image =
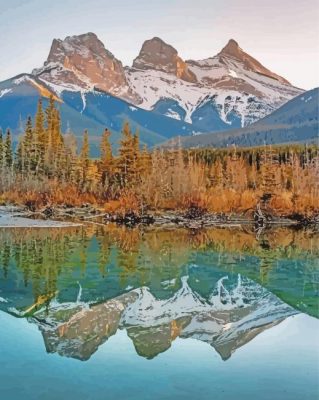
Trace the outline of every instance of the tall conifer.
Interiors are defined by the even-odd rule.
[[[87,183],[88,171],[90,163],[89,156],[89,138],[88,131],[86,130],[84,131],[82,148],[80,154],[80,159],[82,174],[82,184],[83,186]]]
[[[6,133],[6,135],[4,147],[5,165],[10,169],[13,163],[13,154],[11,137],[11,133],[9,129],[8,129]]]

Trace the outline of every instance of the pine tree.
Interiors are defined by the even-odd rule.
[[[64,136],[63,140],[65,148],[65,167],[64,165],[65,172],[64,174],[66,179],[72,183],[79,184],[79,162],[77,154],[77,140],[73,132],[68,128],[67,132]]]
[[[100,157],[101,182],[103,186],[110,182],[112,176],[114,172],[114,160],[112,152],[112,148],[109,140],[111,133],[108,129],[105,129],[102,136],[100,147],[101,156]]]
[[[54,152],[53,145],[54,119],[55,106],[53,96],[50,96],[49,103],[45,111],[46,119],[46,125],[45,146],[44,163],[47,174],[50,175],[52,167],[53,156]]]
[[[132,178],[133,182],[131,182],[135,185],[141,181],[141,165],[140,150],[139,133],[140,132],[136,131],[132,138],[132,143],[134,156],[133,160],[132,171]]]
[[[65,153],[65,149],[63,141],[63,137],[61,131],[61,127],[60,114],[58,110],[54,108],[53,115],[52,125],[51,138],[51,146],[53,159],[51,159],[51,163],[53,168],[53,170],[56,176],[60,176],[62,172],[63,166],[63,161]]]
[[[15,159],[15,164],[17,171],[23,174],[25,173],[25,153],[23,136],[21,136],[17,147]]]
[[[85,186],[87,182],[88,173],[89,165],[90,167],[89,150],[89,137],[88,132],[89,131],[85,130],[83,138],[83,142],[82,147],[80,154],[81,175],[82,181],[82,186]]]
[[[11,168],[13,164],[13,152],[12,147],[11,134],[9,129],[8,128],[6,135],[4,147],[4,151],[5,163],[6,167]]]
[[[44,169],[44,165],[45,155],[47,143],[47,137],[44,125],[45,120],[45,116],[43,110],[42,99],[40,98],[38,102],[37,112],[35,118],[35,138],[34,138],[36,149],[35,148],[37,160],[37,169],[41,171]]]
[[[52,128],[54,115],[55,105],[53,97],[54,96],[50,96],[49,103],[45,111],[46,117],[46,121],[47,129],[50,131]]]
[[[60,151],[63,146],[63,138],[61,132],[61,125],[60,114],[58,110],[54,109],[53,115],[52,126],[52,145],[55,152],[56,152]]]
[[[4,163],[4,150],[3,135],[1,127],[0,130],[0,171],[2,171]]]
[[[136,139],[134,139],[128,122],[127,121],[124,125],[122,132],[122,138],[120,142],[119,154],[117,166],[118,166],[120,185],[122,188],[125,187],[130,186],[132,182],[132,178],[134,174],[134,167],[136,150]]]
[[[37,163],[36,144],[35,140],[35,136],[31,118],[30,115],[27,119],[25,131],[23,139],[23,143],[25,159],[24,165],[27,172],[34,171],[35,171]]]
[[[144,144],[143,149],[140,154],[140,171],[141,177],[145,177],[150,172],[152,164],[152,158],[150,153],[149,153],[146,144],[145,146]]]

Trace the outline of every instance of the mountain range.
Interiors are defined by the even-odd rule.
[[[229,359],[236,350],[250,341],[259,334],[298,312],[280,300],[276,296],[248,278],[244,278],[239,275],[237,282],[227,284],[227,276],[220,279],[208,300],[203,298],[189,286],[187,276],[182,276],[182,287],[170,298],[164,300],[156,299],[147,287],[138,288],[99,304],[89,305],[78,298],[77,302],[65,303],[54,302],[35,313],[29,320],[37,325],[42,333],[47,352],[86,361],[97,351],[100,346],[120,330],[126,330],[128,336],[132,341],[138,355],[150,359],[169,349],[176,338],[199,340],[213,347],[224,361]]]
[[[257,146],[261,146],[265,144],[292,143],[305,142],[318,144],[319,136],[318,125],[319,107],[319,89],[317,88],[306,92],[289,101],[269,115],[257,121],[246,127],[219,132],[213,132],[194,136],[170,139],[164,146],[177,146],[181,145],[185,148],[214,147],[226,147],[232,145],[243,147]]]
[[[203,60],[183,60],[175,48],[156,37],[144,42],[140,51],[130,67],[125,67],[103,44],[93,32],[80,35],[67,37],[63,40],[54,39],[47,59],[42,67],[34,69],[31,74],[22,74],[0,83],[0,126],[4,129],[10,127],[15,135],[21,132],[27,116],[35,114],[37,101],[40,95],[46,99],[52,94],[59,104],[63,123],[62,127],[64,131],[71,130],[80,138],[85,128],[89,130],[94,154],[97,150],[99,138],[106,127],[112,131],[112,142],[117,144],[124,120],[130,122],[133,130],[139,129],[141,141],[151,146],[168,140],[175,136],[190,136],[202,133],[227,131],[232,128],[244,128],[270,114],[288,101],[304,92],[291,84],[284,78],[269,70],[243,50],[235,40],[231,39],[218,54]]]

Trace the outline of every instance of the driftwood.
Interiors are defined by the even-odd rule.
[[[186,211],[150,212],[141,215],[132,212],[122,215],[105,213],[102,209],[87,205],[81,207],[61,206],[54,207],[50,205],[39,211],[32,212],[27,208],[14,209],[14,215],[28,218],[33,218],[65,220],[80,221],[102,226],[110,222],[129,227],[143,225],[163,226],[167,228],[173,228],[180,227],[195,230],[204,229],[211,226],[228,227],[236,226],[255,225],[256,236],[260,237],[263,228],[269,225],[277,224],[282,225],[296,225],[300,226],[315,225],[319,223],[319,218],[317,214],[310,217],[297,214],[293,214],[284,216],[273,216],[266,206],[267,201],[261,198],[255,209],[246,210],[242,215],[218,213],[210,213],[203,209],[192,206]],[[248,217],[247,213],[248,211],[253,211]]]
[[[260,227],[264,226],[267,220],[267,219],[263,212],[262,212],[260,203],[258,203],[256,207],[256,209],[254,213],[254,220],[256,225]]]

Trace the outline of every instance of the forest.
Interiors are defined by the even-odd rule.
[[[124,124],[118,151],[114,152],[110,139],[111,132],[106,128],[101,137],[99,159],[90,159],[90,134],[86,130],[79,149],[75,135],[70,131],[62,134],[60,114],[52,97],[45,110],[40,98],[34,122],[29,116],[24,131],[17,144],[13,146],[10,130],[0,134],[0,203],[26,205],[35,210],[62,205],[71,206],[94,205],[111,214],[135,213],[141,215],[149,211],[180,210],[196,209],[204,212],[249,215],[261,202],[272,214],[280,216],[299,215],[310,217],[317,214],[319,209],[319,160],[318,147],[313,145],[285,145],[242,148],[231,147],[222,149],[215,148],[183,150],[180,145],[170,149],[160,147],[150,150],[140,144],[138,131],[133,132],[128,122]]]

